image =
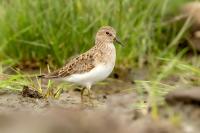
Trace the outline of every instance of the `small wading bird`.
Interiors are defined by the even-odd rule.
[[[89,98],[91,94],[90,90],[92,85],[97,82],[106,79],[111,73],[115,65],[116,55],[116,50],[114,44],[114,42],[118,43],[122,45],[122,44],[119,40],[116,35],[116,31],[112,27],[108,26],[102,26],[98,31],[95,38],[95,45],[90,49],[86,52],[71,60],[63,67],[51,73],[45,75],[41,75],[38,77],[49,79],[56,79],[74,83],[80,85],[84,87],[81,91],[81,100],[83,100],[84,89],[88,89]]]

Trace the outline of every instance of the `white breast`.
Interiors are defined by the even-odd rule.
[[[113,44],[110,44],[109,47],[110,48],[112,52],[110,53],[111,55],[109,59],[108,63],[104,64],[105,63],[97,64],[96,63],[95,69],[94,67],[91,71],[79,74],[73,74],[63,79],[66,81],[75,83],[81,85],[86,86],[90,86],[96,82],[103,80],[109,76],[113,69],[115,65],[116,53],[115,48]]]
[[[69,81],[67,82],[72,82],[78,84],[86,86],[94,84],[96,82],[103,80],[108,77],[111,72],[112,72],[114,65],[99,65],[95,67],[95,68],[88,72],[80,74],[76,74],[70,75],[71,76],[65,78],[64,80]]]

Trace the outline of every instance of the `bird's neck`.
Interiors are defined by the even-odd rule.
[[[96,40],[95,43],[95,47],[99,47],[98,48],[103,50],[113,48],[114,46],[113,42],[112,42],[105,40]]]
[[[115,64],[116,52],[116,50],[114,44],[111,42],[107,42],[103,40],[104,41],[100,41],[96,42],[95,47],[94,45],[93,50],[96,52],[93,52],[99,55],[100,62],[105,64],[109,63],[107,64]]]

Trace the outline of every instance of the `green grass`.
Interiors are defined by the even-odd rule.
[[[55,65],[59,66],[65,63],[70,56],[83,52],[90,48],[94,43],[94,37],[98,28],[103,25],[111,25],[116,29],[123,42],[127,46],[124,48],[118,47],[118,62],[141,67],[143,66],[146,59],[151,66],[157,63],[157,57],[166,58],[164,57],[171,58],[176,56],[176,48],[180,41],[184,35],[184,29],[182,30],[180,25],[179,27],[171,25],[162,25],[163,21],[167,15],[171,14],[172,9],[176,11],[181,4],[184,4],[185,0],[178,0],[174,1],[166,0],[151,0],[147,1],[135,0],[124,0],[108,1],[104,0],[100,1],[92,1],[88,0],[84,1],[80,0],[43,0],[45,1],[37,0],[33,1],[27,0],[23,0],[7,1],[1,0],[0,5],[0,48],[1,52],[0,56],[0,60],[13,59],[15,63],[23,59],[27,60],[32,58],[40,60],[50,58],[54,61],[51,65]]]
[[[105,0],[33,0],[14,0],[12,1],[0,0],[0,59],[2,71],[7,67],[19,64],[21,60],[28,60],[35,59],[38,61],[48,60],[50,67],[58,67],[64,64],[69,57],[85,51],[94,45],[94,39],[96,31],[103,25],[111,25],[116,29],[122,41],[126,46],[123,48],[117,45],[117,66],[132,67],[148,67],[150,74],[147,81],[137,81],[138,89],[147,89],[150,93],[150,100],[154,106],[159,96],[163,97],[164,93],[175,87],[161,82],[166,78],[172,75],[178,75],[185,82],[197,85],[199,80],[194,83],[189,81],[188,78],[200,76],[200,72],[199,68],[200,64],[199,57],[196,55],[189,59],[187,57],[187,52],[188,48],[178,49],[179,46],[186,37],[188,28],[190,25],[190,18],[185,22],[167,23],[172,17],[178,15],[179,10],[182,5],[191,0]],[[0,88],[4,88],[5,86],[9,86],[11,81],[15,84],[15,78],[21,79],[21,74],[19,74],[10,79],[0,83]]]

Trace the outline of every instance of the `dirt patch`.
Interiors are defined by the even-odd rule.
[[[83,107],[81,102],[80,91],[77,91],[77,89],[73,88],[69,90],[63,92],[58,99],[42,97],[42,95],[33,89],[26,87],[24,87],[22,91],[23,92],[16,92],[2,91],[0,94],[0,112],[8,112],[12,110],[19,110],[17,111],[24,110],[30,110],[39,112],[49,107],[55,107],[53,106],[60,107]],[[123,82],[118,80],[108,79],[109,81],[95,85],[92,89],[92,91],[95,97],[93,100],[95,104],[95,107],[99,108],[109,106],[108,104],[111,102],[108,102],[114,98],[115,98],[115,101],[119,100],[123,97],[129,96],[130,94],[136,96],[136,93],[134,89],[134,85],[130,83]]]
[[[38,91],[31,89],[27,86],[24,86],[22,91],[21,94],[23,97],[37,98],[43,98],[43,97]]]

